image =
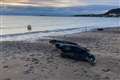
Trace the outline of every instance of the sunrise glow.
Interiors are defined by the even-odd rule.
[[[90,5],[95,5],[100,4],[104,5],[102,4],[111,5],[119,5],[119,0],[0,0],[0,4],[7,4],[11,5],[26,6],[35,6],[50,7],[68,7],[75,6]]]

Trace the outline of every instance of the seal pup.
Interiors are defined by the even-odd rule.
[[[57,44],[62,44],[60,45],[65,44],[72,45],[80,47],[85,50],[88,51],[90,50],[84,47],[81,47],[79,44],[68,41],[59,40],[53,39],[54,40],[50,40],[49,43],[55,46]]]
[[[61,50],[62,54],[61,52],[61,56],[65,58],[69,58],[79,61],[86,61],[93,65],[96,63],[96,59],[95,56],[88,51],[78,46],[69,44],[56,44],[55,47],[60,50]]]
[[[48,42],[54,45],[58,43],[65,44],[77,45],[79,44],[68,41],[58,40],[55,39],[51,40]]]

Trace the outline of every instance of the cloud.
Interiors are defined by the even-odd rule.
[[[28,4],[28,3],[31,4],[37,4],[41,6],[46,6],[59,7],[66,7],[73,6],[84,5],[84,2],[79,0],[30,0],[29,2],[24,2]]]
[[[120,0],[119,2],[119,0],[0,0],[0,2],[9,3],[15,3],[19,4],[17,3],[22,4],[29,4],[42,6],[46,6],[49,7],[47,6],[56,7],[67,7],[72,6],[87,5],[95,5],[99,4],[114,5],[119,5]]]
[[[0,0],[0,2],[13,4],[14,3],[19,4],[17,3],[22,4],[30,4],[42,6],[46,6],[57,7],[66,7],[73,6],[84,5],[83,1],[77,0]]]
[[[25,2],[29,2],[31,0],[0,0],[0,2],[9,3],[20,3]]]

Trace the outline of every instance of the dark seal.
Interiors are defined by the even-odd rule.
[[[90,53],[91,52],[87,49],[78,45],[79,44],[67,41],[55,40],[52,40],[48,41],[52,44],[58,49],[62,51],[61,56],[65,58],[68,58],[73,59],[79,61],[86,61],[93,65],[96,63],[96,60],[94,55]]]

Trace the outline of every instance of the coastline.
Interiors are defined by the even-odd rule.
[[[119,80],[120,78],[120,70],[119,72],[120,64],[120,27],[117,28],[106,28],[105,27],[103,31],[93,31],[76,33],[64,35],[56,36],[50,36],[48,37],[49,39],[42,39],[40,38],[32,42],[30,41],[0,41],[0,80],[48,80]],[[90,49],[91,53],[95,55],[97,59],[97,63],[95,66],[91,66],[91,65],[85,62],[77,62],[73,60],[65,59],[60,57],[60,51],[55,49],[55,48],[48,43],[49,40],[50,39],[57,39],[66,40],[78,43],[78,44],[87,48]]]
[[[66,35],[78,33],[85,32],[90,32],[88,31],[92,32],[90,31],[94,32],[92,31],[97,31],[97,29],[102,28],[106,29],[111,28],[120,28],[118,26],[112,27],[114,26],[108,27],[99,27],[91,26],[87,26],[85,27],[75,28],[61,29],[52,30],[40,31],[33,31],[22,33],[10,34],[0,35],[0,41],[22,41],[26,40],[29,41],[30,39],[30,42],[32,38],[33,41],[40,38],[45,39],[49,39],[49,36],[54,36],[52,35],[57,36]]]

